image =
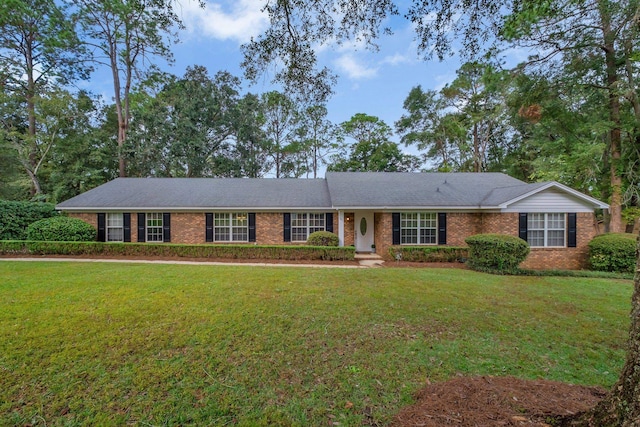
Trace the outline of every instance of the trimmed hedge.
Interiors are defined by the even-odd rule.
[[[77,218],[59,216],[55,217],[42,219],[31,224],[27,228],[27,239],[35,241],[75,241],[88,242],[96,240],[97,232],[93,226]]]
[[[399,255],[401,261],[416,262],[464,262],[468,257],[468,248],[464,247],[438,246],[394,246],[389,248],[389,254],[392,258],[397,260]]]
[[[635,271],[636,265],[636,235],[628,233],[609,233],[597,236],[589,242],[589,265],[592,270],[612,272],[626,272],[631,273]]]
[[[335,234],[331,232],[325,231],[318,231],[310,234],[307,241],[307,245],[312,246],[326,246],[337,247],[339,244],[339,237]]]
[[[469,257],[467,263],[473,270],[502,273],[513,273],[518,270],[518,265],[526,258],[530,251],[529,246],[526,241],[514,236],[498,234],[481,234],[468,237],[465,241],[469,246]]]
[[[221,258],[226,259],[267,259],[290,260],[354,260],[355,251],[353,247],[280,246],[238,245],[187,245],[173,244],[82,242],[9,241],[0,241],[0,254],[60,255],[78,255],[131,256],[156,257]]]
[[[55,205],[48,203],[0,200],[0,240],[22,240],[26,239],[26,230],[29,225],[34,222],[44,218],[55,217],[60,214],[55,210]]]

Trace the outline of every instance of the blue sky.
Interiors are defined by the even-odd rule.
[[[394,30],[394,35],[386,36],[379,40],[380,48],[379,52],[371,52],[355,44],[340,46],[325,45],[316,50],[321,64],[329,66],[340,77],[334,95],[328,104],[329,118],[336,123],[344,122],[357,113],[364,113],[380,117],[391,126],[403,113],[402,104],[412,87],[421,85],[425,88],[438,89],[455,78],[455,70],[460,66],[456,57],[441,63],[437,61],[425,62],[419,59],[414,40],[414,34],[409,22],[403,19],[395,19],[390,24]],[[198,64],[206,66],[212,74],[224,68],[237,76],[243,72],[239,67],[242,57],[239,47],[268,26],[267,16],[260,12],[262,1],[253,0],[219,1],[208,0],[205,10],[198,8],[194,2],[183,4],[182,17],[188,29],[181,34],[181,43],[174,48],[176,63],[174,73],[181,74],[188,65]],[[268,75],[264,80],[246,88],[253,92],[263,92],[272,89]]]
[[[386,22],[395,32],[390,36],[383,36],[379,41],[380,51],[372,52],[356,44],[318,46],[317,53],[321,65],[330,67],[339,77],[335,93],[328,103],[329,119],[336,124],[349,120],[355,113],[363,113],[379,117],[393,128],[395,123],[404,113],[402,104],[412,87],[420,85],[425,89],[440,89],[455,79],[460,63],[458,55],[441,62],[436,59],[425,61],[420,58],[416,47],[415,34],[409,22],[400,16]],[[240,46],[259,34],[268,26],[267,16],[260,11],[264,0],[206,0],[206,8],[200,8],[195,0],[179,2],[178,14],[187,28],[179,33],[179,43],[172,46],[175,62],[171,67],[158,63],[163,69],[179,76],[183,75],[188,66],[199,65],[206,66],[211,76],[222,69],[242,78]],[[112,85],[110,71],[103,69],[96,72],[88,85],[93,92],[103,95],[108,102],[112,97]],[[260,93],[279,88],[271,84],[270,76],[266,75],[256,84],[245,84],[245,91]],[[510,57],[513,61],[526,59],[512,50]]]
[[[402,104],[412,87],[420,84],[424,88],[439,89],[454,79],[459,62],[456,56],[442,62],[436,60],[425,62],[419,58],[414,39],[414,33],[408,21],[395,17],[390,24],[394,31],[393,36],[385,36],[379,40],[380,50],[374,53],[354,44],[339,46],[323,45],[317,51],[321,64],[329,66],[340,77],[334,95],[328,103],[329,119],[335,123],[342,123],[358,112],[380,117],[391,127],[404,113]],[[237,76],[242,77],[240,45],[267,28],[267,16],[260,11],[263,1],[253,0],[219,1],[207,0],[205,9],[199,8],[194,0],[188,0],[180,3],[179,14],[187,28],[179,34],[180,42],[172,47],[176,63],[171,68],[158,63],[168,72],[181,76],[189,65],[204,65],[212,76],[219,70],[226,70]],[[112,84],[108,70],[97,70],[89,84],[91,90],[104,96],[107,101],[112,98]],[[259,83],[245,86],[246,91],[260,93],[279,88],[271,85],[270,76],[265,76]]]

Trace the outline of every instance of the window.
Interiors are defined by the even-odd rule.
[[[106,213],[106,242],[120,242],[124,241],[124,228],[123,213]]]
[[[318,231],[325,231],[325,213],[291,213],[291,241],[306,241],[311,233]]]
[[[565,224],[565,219],[566,215],[563,213],[529,213],[527,216],[527,241],[531,247],[564,247],[566,231]]]
[[[248,213],[214,213],[214,241],[235,242],[248,242]]]
[[[400,213],[400,230],[401,244],[437,244],[437,213]]]
[[[163,213],[146,213],[146,242],[163,242]]]

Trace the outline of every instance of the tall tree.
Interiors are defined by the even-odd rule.
[[[189,67],[183,77],[166,76],[157,82],[162,87],[154,93],[137,93],[132,104],[133,117],[127,148],[131,164],[129,169],[132,174],[144,176],[199,177],[225,175],[225,171],[217,170],[225,167],[225,163],[218,160],[233,132],[233,118],[238,104],[239,79],[226,72],[218,72],[212,79],[204,66]]]
[[[264,132],[265,118],[263,112],[263,104],[257,95],[249,93],[240,99],[234,115],[232,141],[224,158],[231,163],[232,167],[228,168],[228,176],[237,177],[259,178],[264,176],[273,166],[269,154],[270,145]]]
[[[169,42],[177,40],[175,29],[182,27],[182,23],[174,9],[174,0],[78,0],[77,5],[80,15],[80,21],[85,34],[85,43],[95,52],[94,61],[98,64],[109,68],[112,76],[114,101],[118,122],[117,142],[118,146],[119,176],[126,176],[126,159],[124,149],[131,118],[131,101],[130,97],[132,88],[143,76],[149,65],[160,59],[171,62],[173,57],[169,47]]]
[[[403,153],[395,142],[390,141],[392,130],[384,121],[374,116],[359,113],[340,125],[339,138],[343,143],[342,147],[339,153],[332,156],[328,170],[335,171],[407,172],[417,170],[420,165],[420,159],[415,156]],[[347,142],[347,138],[355,141],[352,143]]]
[[[75,94],[69,94],[60,100],[64,103],[61,109],[66,113],[61,118],[57,137],[45,166],[47,177],[46,188],[53,201],[63,201],[95,187],[117,176],[117,166],[114,161],[115,148],[108,139],[108,132],[104,118],[105,114],[99,102],[83,90]]]
[[[327,110],[325,106],[319,105],[306,108],[301,115],[301,125],[299,132],[302,146],[300,151],[304,153],[304,157],[306,164],[307,178],[310,172],[313,178],[317,178],[320,167],[326,165],[328,160],[327,156],[334,147],[335,127],[327,118]]]
[[[270,145],[270,153],[273,163],[275,178],[291,177],[295,170],[292,161],[292,157],[298,150],[299,146],[296,139],[296,132],[299,120],[299,115],[296,104],[291,98],[279,92],[273,91],[262,95],[264,122],[263,131]]]
[[[502,139],[501,116],[504,110],[503,106],[501,88],[503,83],[504,73],[496,71],[491,65],[474,62],[466,62],[457,72],[457,77],[452,83],[445,86],[441,91],[443,97],[447,102],[448,106],[455,108],[458,112],[459,116],[463,117],[468,129],[468,139],[472,148],[473,172],[481,172],[487,170],[487,162],[489,153],[492,147],[498,145]]]
[[[8,0],[0,3],[0,82],[5,96],[15,98],[14,104],[22,112],[26,125],[16,135],[17,127],[12,128],[14,146],[18,148],[20,161],[31,181],[33,194],[40,195],[42,190],[37,172],[39,168],[39,153],[44,142],[39,140],[36,108],[37,98],[45,98],[53,83],[64,85],[80,77],[86,77],[89,69],[81,65],[85,52],[79,42],[72,19],[64,2],[49,0]],[[7,117],[2,120],[6,123]]]
[[[412,89],[403,104],[407,114],[403,115],[396,123],[396,129],[401,135],[401,142],[408,146],[415,145],[417,149],[423,151],[425,158],[431,169],[444,172],[453,171],[469,171],[473,160],[472,153],[467,142],[468,130],[463,116],[456,112],[449,111],[448,105],[445,98],[438,92],[431,90],[425,91],[418,85]]]

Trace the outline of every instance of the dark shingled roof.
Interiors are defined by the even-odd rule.
[[[426,207],[477,208],[487,206],[483,201],[488,194],[498,188],[512,188],[517,190],[509,194],[523,192],[528,185],[521,181],[504,174],[498,173],[405,173],[356,172],[336,173],[328,172],[326,177],[332,202],[335,208],[354,207]],[[491,202],[496,206],[498,201],[492,198]]]
[[[392,209],[405,208],[496,209],[515,200],[542,190],[550,186],[555,186],[597,207],[609,206],[555,182],[527,184],[502,173],[432,173],[328,172],[325,179],[171,178],[119,178],[57,205],[60,210],[79,210],[167,209],[180,210],[215,209],[242,209],[269,210],[294,209]]]
[[[295,179],[192,178],[118,178],[57,205],[62,210],[84,209],[155,208],[192,209],[201,207],[208,208],[331,208],[331,202],[325,180]]]

